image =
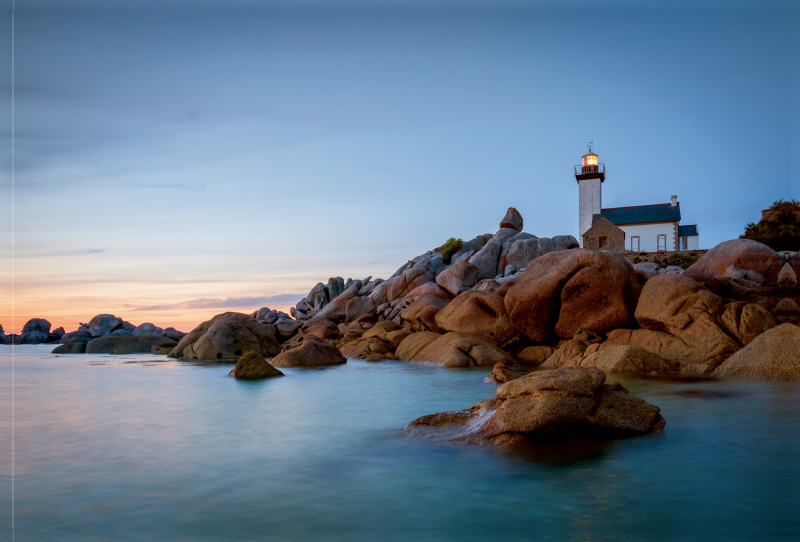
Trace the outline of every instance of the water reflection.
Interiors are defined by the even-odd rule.
[[[354,363],[322,369],[285,369],[286,378],[244,383],[227,377],[231,364],[174,361],[152,356],[51,356],[48,347],[19,348],[16,374],[17,540],[399,540],[528,540],[532,539],[735,540],[799,538],[800,424],[797,419],[800,384],[665,380],[613,376],[634,393],[661,407],[667,425],[663,436],[541,445],[522,457],[488,448],[411,438],[403,430],[406,424],[421,415],[465,408],[493,395],[495,387],[482,382],[487,370],[451,370],[403,362]],[[0,442],[3,465],[10,464],[10,393],[8,351],[0,348]],[[9,468],[0,471],[0,532],[9,533]]]

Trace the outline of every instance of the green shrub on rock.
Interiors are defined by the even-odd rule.
[[[797,251],[800,247],[800,202],[791,199],[787,201],[781,200],[775,201],[759,222],[747,224],[744,235],[739,238],[754,240],[764,244],[776,251]]]
[[[700,257],[694,251],[689,253],[674,253],[668,256],[663,262],[668,266],[675,266],[683,268],[681,269],[686,269],[697,261]]]
[[[454,255],[461,247],[462,243],[462,239],[449,238],[440,248],[443,258],[444,264],[450,264],[452,255]]]

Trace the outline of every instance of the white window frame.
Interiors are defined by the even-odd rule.
[[[666,234],[658,234],[657,237],[657,251],[665,251],[667,250],[666,245]],[[663,249],[662,246],[662,238],[663,240]]]
[[[631,251],[638,252],[640,251],[640,236],[632,236],[631,239]]]
[[[688,236],[681,236],[680,240],[681,246],[681,250],[688,250]]]

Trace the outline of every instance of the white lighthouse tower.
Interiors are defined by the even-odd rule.
[[[581,247],[583,246],[583,234],[592,226],[593,216],[601,214],[602,204],[602,184],[605,178],[605,171],[604,164],[598,162],[598,155],[593,153],[590,145],[588,154],[582,156],[582,164],[575,167],[575,177],[579,185],[579,238]]]

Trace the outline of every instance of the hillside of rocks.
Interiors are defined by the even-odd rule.
[[[800,365],[791,353],[800,343],[800,318],[797,252],[777,252],[755,241],[736,239],[719,244],[686,270],[652,263],[633,264],[615,252],[579,249],[573,237],[540,238],[522,231],[522,217],[511,207],[495,234],[486,234],[460,244],[448,255],[439,247],[406,262],[388,279],[343,280],[337,277],[318,284],[287,314],[264,308],[252,314],[224,313],[203,324],[182,339],[168,355],[175,358],[235,360],[250,348],[267,357],[280,357],[281,366],[313,366],[342,363],[342,359],[422,361],[449,367],[516,365],[554,369],[565,367],[596,367],[609,372],[762,379],[800,379]]]

